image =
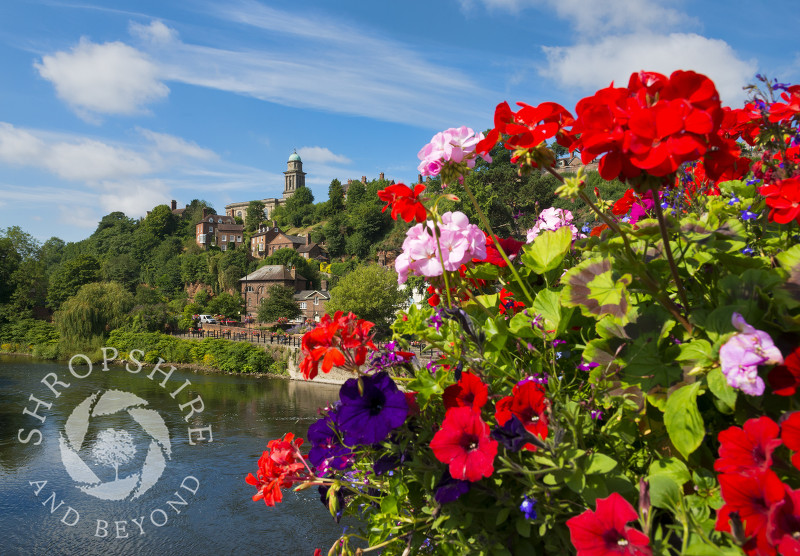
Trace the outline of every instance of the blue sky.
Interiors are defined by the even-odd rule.
[[[302,157],[308,181],[317,201],[325,201],[330,180],[379,176],[410,183],[417,176],[417,152],[438,130],[464,125],[480,131],[491,126],[494,108],[500,101],[560,102],[571,110],[578,99],[615,80],[624,84],[632,71],[690,69],[712,76],[726,104],[741,105],[742,89],[758,71],[790,82],[800,82],[800,49],[795,38],[800,24],[800,6],[793,0],[770,2],[767,10],[745,1],[560,0],[316,1],[87,0],[82,2],[10,0],[0,5],[0,227],[19,225],[42,241],[54,235],[71,242],[89,236],[102,216],[117,209],[137,218],[156,205],[176,199],[180,207],[196,198],[208,200],[220,213],[229,202],[281,196],[287,157],[296,149]]]

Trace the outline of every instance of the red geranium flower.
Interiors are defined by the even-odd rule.
[[[760,187],[759,191],[766,199],[766,203],[771,209],[769,215],[769,220],[782,224],[787,224],[794,220],[800,222],[800,178],[788,178]]]
[[[441,427],[436,433],[431,441],[430,446],[436,458],[443,463],[448,464],[451,476],[455,479],[471,481],[477,481],[484,477],[488,477],[494,472],[493,461],[497,453],[498,442],[489,437],[489,426],[481,419],[480,414],[467,407],[456,407],[448,410]]]
[[[511,396],[504,397],[497,403],[495,416],[498,424],[502,426],[514,415],[520,420],[527,431],[543,439],[548,437],[548,419],[546,413],[549,403],[545,396],[544,388],[538,383],[531,381],[525,381],[514,386]],[[524,447],[528,450],[535,451],[536,447],[528,442]]]
[[[485,405],[488,399],[488,386],[481,381],[480,378],[473,374],[465,371],[461,374],[461,379],[456,383],[447,387],[443,393],[443,401],[446,409],[450,409],[456,407],[468,407],[479,412],[481,408]]]
[[[652,552],[649,546],[649,539],[644,533],[627,525],[627,523],[638,518],[638,514],[630,503],[625,500],[621,495],[615,492],[606,498],[596,500],[596,511],[587,510],[583,513],[567,521],[572,543],[577,550],[577,556],[612,556],[616,555],[639,556],[650,556]]]
[[[748,473],[754,471],[766,471],[772,464],[772,453],[781,443],[778,426],[770,417],[763,416],[757,419],[751,419],[745,422],[743,428],[733,426],[719,433],[718,438],[720,442],[719,453],[719,458],[713,466],[716,471],[726,473]]]
[[[525,304],[514,300],[513,297],[513,293],[504,288],[503,287],[499,293],[499,312],[504,315],[508,312],[512,315],[525,308]]]
[[[791,458],[793,465],[800,470],[800,411],[793,413],[785,420],[781,424],[781,439],[786,447],[794,453]]]
[[[427,218],[427,213],[425,207],[420,201],[419,196],[425,190],[426,186],[422,183],[415,185],[413,190],[403,183],[397,183],[389,186],[377,193],[379,199],[387,203],[382,210],[383,213],[390,205],[392,207],[391,214],[392,218],[396,220],[398,215],[405,221],[411,223],[414,219],[419,223],[424,223]]]
[[[730,514],[735,511],[744,524],[744,531],[746,536],[755,538],[757,549],[774,554],[774,550],[770,551],[769,544],[766,537],[768,516],[771,508],[784,498],[785,486],[773,471],[768,471],[745,474],[723,474],[718,477],[725,505],[719,510],[715,527],[716,530],[730,532]]]
[[[783,364],[773,368],[768,375],[768,379],[773,389],[773,393],[782,396],[794,396],[800,383],[800,347],[799,347],[785,358]]]
[[[507,266],[498,249],[493,238],[484,232],[486,236],[486,244],[485,242],[487,256],[483,259],[472,259],[473,263],[487,263],[503,268]],[[495,236],[497,242],[503,250],[508,258],[513,261],[525,243],[512,238],[500,238]]]
[[[282,439],[271,440],[259,460],[257,475],[249,474],[246,478],[247,483],[257,487],[258,491],[253,497],[254,502],[262,498],[267,506],[272,506],[282,501],[282,488],[290,488],[294,483],[308,480],[310,476],[299,449],[303,442],[301,438],[294,439],[293,433],[286,433]]]
[[[306,380],[313,379],[318,373],[320,361],[322,361],[322,371],[328,373],[333,366],[343,366],[354,369],[361,365],[365,362],[368,348],[375,349],[371,333],[374,323],[357,318],[353,313],[343,314],[340,310],[332,317],[326,313],[314,329],[304,335],[301,344],[301,351],[303,355],[300,368]]]
[[[781,94],[781,98],[787,102],[783,103],[777,102],[772,104],[770,108],[769,120],[772,122],[785,122],[800,114],[800,85],[793,85],[786,91]]]

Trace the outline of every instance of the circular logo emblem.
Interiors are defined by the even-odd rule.
[[[83,492],[103,500],[121,500],[138,498],[154,485],[162,475],[171,452],[169,432],[163,419],[157,411],[144,408],[148,402],[131,393],[117,390],[109,390],[94,393],[78,404],[66,420],[63,432],[58,435],[62,461],[69,475]],[[135,438],[125,428],[102,427],[100,417],[110,416],[112,424],[121,422],[126,413],[140,426],[150,442],[142,466],[133,471],[128,467],[128,476],[121,477],[120,468],[133,461],[137,453]],[[105,468],[109,477],[113,468],[113,479],[102,481],[87,461],[94,462],[94,469]],[[90,425],[101,430],[89,438]]]

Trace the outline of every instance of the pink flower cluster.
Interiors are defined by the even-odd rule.
[[[561,209],[550,207],[541,212],[537,221],[533,228],[527,230],[527,243],[531,243],[542,231],[554,231],[562,227],[569,226],[572,232],[572,240],[586,236],[581,234],[573,223],[573,214],[568,210]]]
[[[733,327],[739,332],[729,339],[720,349],[720,362],[722,371],[731,387],[739,389],[749,395],[758,396],[763,394],[765,387],[763,379],[759,376],[757,366],[765,364],[783,364],[783,356],[774,344],[772,339],[766,332],[756,329],[745,321],[741,314],[734,312],[731,319]]]
[[[475,162],[475,147],[484,137],[483,133],[476,134],[472,129],[465,126],[457,128],[450,128],[433,136],[432,140],[419,151],[418,158],[422,161],[417,168],[423,176],[438,176],[445,164],[466,162],[468,168],[474,168]],[[486,161],[491,162],[491,157],[487,154],[481,155]]]
[[[401,285],[406,282],[409,272],[426,277],[440,276],[443,272],[442,261],[444,265],[444,270],[455,271],[463,264],[474,258],[486,259],[485,236],[478,226],[469,223],[467,216],[461,212],[448,212],[442,215],[439,227],[439,241],[442,255],[440,259],[432,221],[416,225],[407,231],[407,236],[403,244],[403,253],[395,260],[395,267],[398,274],[398,281]]]

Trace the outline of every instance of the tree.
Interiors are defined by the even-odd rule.
[[[10,239],[16,251],[23,260],[38,258],[39,252],[41,247],[37,240],[31,235],[23,231],[21,227],[17,226],[11,226],[4,230],[0,229],[0,237],[4,237]]]
[[[361,202],[365,198],[366,190],[364,184],[359,181],[354,180],[349,183],[347,191],[346,205],[348,210],[350,210]]]
[[[377,330],[381,333],[387,333],[397,311],[406,300],[406,294],[398,289],[397,276],[395,272],[376,265],[362,265],[349,274],[341,278],[338,284],[330,292],[331,299],[326,306],[326,310],[329,314],[333,314],[337,311],[352,312],[361,318],[375,323]]]
[[[110,257],[103,263],[102,270],[103,280],[119,282],[131,291],[134,291],[139,281],[140,268],[139,263],[128,254],[125,253]]]
[[[245,231],[251,233],[255,231],[260,223],[266,218],[265,207],[264,203],[260,201],[250,201],[246,210],[245,220],[246,224]]]
[[[99,261],[93,256],[85,254],[62,262],[50,276],[47,298],[47,305],[53,309],[59,308],[66,300],[75,295],[82,286],[89,283],[99,281],[101,277]]]
[[[289,267],[294,266],[298,274],[311,281],[314,288],[319,287],[320,278],[317,261],[306,259],[299,255],[295,250],[288,248],[284,248],[276,251],[271,255],[265,258],[259,263],[259,267],[267,265],[283,265]]]
[[[335,214],[342,211],[345,207],[344,190],[341,183],[338,179],[333,179],[330,184],[328,196],[328,206],[329,214]]]
[[[150,233],[159,239],[162,239],[167,236],[172,234],[176,231],[178,220],[177,216],[173,214],[170,207],[164,204],[154,207],[142,222],[141,226]]]
[[[126,463],[132,459],[136,451],[132,436],[127,431],[110,428],[100,432],[98,435],[92,450],[92,457],[99,463],[103,465],[109,465],[113,467],[115,471],[115,481],[119,479],[119,475],[118,470],[120,465]]]
[[[257,317],[260,322],[268,323],[277,321],[281,316],[290,320],[301,315],[301,311],[294,297],[294,289],[280,285],[276,285],[270,287],[267,291],[267,297],[262,300],[257,313]]]
[[[82,285],[75,295],[64,302],[60,309],[55,315],[55,321],[61,337],[71,347],[89,343],[102,338],[110,331],[123,325],[134,303],[134,296],[120,284],[113,282],[99,282]]]
[[[222,315],[228,318],[238,318],[242,310],[243,302],[241,297],[237,292],[234,296],[227,292],[223,292],[210,300],[207,304],[207,309],[209,313]]]

